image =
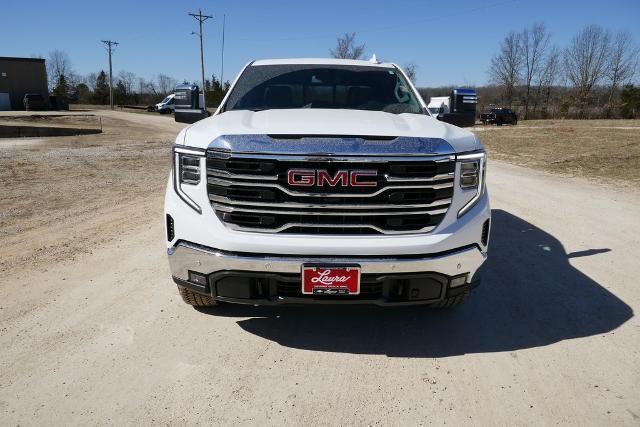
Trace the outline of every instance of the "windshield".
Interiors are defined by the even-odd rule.
[[[172,95],[168,96],[162,101],[160,102],[163,104],[164,104],[170,101],[173,97],[171,96]]]
[[[420,105],[404,79],[395,69],[370,66],[308,65],[294,65],[272,65],[250,66],[243,72],[229,97],[224,110],[250,110],[314,108],[383,111],[396,114],[405,113],[422,113]]]

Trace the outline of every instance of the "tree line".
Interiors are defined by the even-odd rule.
[[[488,72],[491,86],[477,90],[485,107],[491,104],[509,107],[518,111],[523,118],[569,117],[592,118],[637,117],[640,113],[640,89],[633,84],[638,65],[638,50],[630,33],[626,30],[615,33],[596,24],[588,25],[575,34],[567,46],[560,48],[552,42],[551,34],[543,23],[537,23],[520,31],[510,31],[500,43],[498,52],[492,57]]]
[[[64,98],[70,103],[104,105],[109,105],[109,78],[107,73],[103,70],[85,75],[80,75],[74,71],[70,58],[65,52],[58,50],[50,52],[46,61],[47,73],[50,94]],[[178,82],[175,78],[161,73],[148,80],[124,69],[113,76],[114,105],[149,105],[157,103],[173,92]],[[210,79],[205,80],[205,89],[207,93],[207,104],[211,106],[219,105],[231,84],[227,81],[223,84],[212,74]],[[182,84],[189,84],[188,80],[182,80]]]
[[[479,97],[478,110],[484,110],[495,106],[512,107],[522,118],[554,118],[558,117],[581,118],[631,118],[640,117],[640,88],[633,83],[638,70],[638,50],[630,33],[626,31],[613,32],[598,25],[588,25],[574,35],[568,45],[562,48],[553,43],[551,34],[543,23],[536,23],[519,31],[510,31],[500,43],[498,52],[491,58],[488,72],[490,85],[475,87]],[[337,38],[335,47],[329,50],[330,57],[346,59],[364,59],[367,45],[356,42],[356,33],[350,32]],[[455,86],[434,88],[423,87],[418,89],[422,97],[428,102],[431,96],[446,96]],[[407,63],[403,68],[411,80],[415,82],[417,71],[415,63]]]

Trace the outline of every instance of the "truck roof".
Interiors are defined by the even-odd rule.
[[[385,63],[371,62],[367,60],[338,59],[332,58],[287,58],[285,59],[264,59],[256,60],[250,64],[251,66],[274,65],[294,65],[298,64],[305,65],[336,65],[359,66],[370,66],[385,68],[394,68],[396,64],[390,63]]]

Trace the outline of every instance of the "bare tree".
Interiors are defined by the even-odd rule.
[[[411,62],[404,65],[403,69],[408,78],[415,84],[417,76],[417,70],[418,68],[416,64],[412,62]]]
[[[65,74],[65,78],[67,86],[68,91],[67,96],[71,99],[77,99],[78,94],[77,89],[78,85],[84,82],[84,77],[76,73],[72,69]]]
[[[599,25],[593,24],[586,27],[573,37],[568,47],[564,49],[563,59],[567,79],[571,82],[576,91],[577,98],[581,113],[583,114],[593,87],[600,83],[607,73],[608,57],[610,49],[610,33]]]
[[[68,76],[72,71],[72,66],[70,58],[66,52],[59,50],[54,50],[49,52],[49,56],[46,62],[49,89],[52,90],[57,84],[61,75]]]
[[[538,68],[535,78],[537,87],[536,95],[534,98],[534,113],[537,109],[538,104],[544,97],[544,103],[548,109],[550,101],[552,89],[559,74],[561,62],[561,54],[559,49],[555,45],[549,49],[549,51],[541,60],[541,64]]]
[[[159,96],[158,95],[157,90],[154,82],[151,80],[148,81],[142,77],[139,77],[138,82],[138,90],[140,94],[145,94],[152,95],[154,98]]]
[[[337,43],[335,49],[331,49],[330,52],[331,56],[335,58],[346,59],[360,59],[364,56],[365,44],[357,45],[355,41],[356,33],[352,32],[353,33],[346,33],[341,37],[337,38]]]
[[[134,73],[123,70],[121,70],[117,77],[122,83],[124,87],[126,94],[132,94],[134,91],[134,84],[137,78]]]
[[[515,86],[520,81],[520,72],[522,61],[520,34],[511,31],[505,38],[500,46],[500,52],[491,59],[491,64],[489,69],[490,79],[493,83],[503,86],[504,90],[504,98],[508,106],[512,106]]]
[[[609,105],[611,106],[615,94],[620,84],[632,79],[636,71],[638,56],[638,49],[634,47],[632,35],[627,31],[619,31],[611,43],[606,76],[610,83],[609,96]]]
[[[164,74],[159,74],[157,77],[158,88],[158,92],[164,96],[173,90],[176,84],[176,80],[171,77]]]
[[[529,108],[531,97],[531,91],[532,81],[535,75],[539,73],[547,49],[549,44],[550,36],[546,29],[545,25],[541,23],[536,23],[530,28],[525,28],[522,33],[521,40],[522,59],[524,68],[525,102],[525,109],[524,118],[528,119]]]
[[[94,72],[92,72],[87,75],[85,79],[85,82],[93,93],[96,89],[98,73]]]

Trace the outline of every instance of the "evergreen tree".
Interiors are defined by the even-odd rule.
[[[76,85],[75,91],[77,98],[77,102],[81,103],[82,104],[86,104],[91,103],[92,99],[91,98],[92,95],[89,87],[84,83],[80,83]]]
[[[121,106],[127,103],[128,98],[128,94],[126,88],[124,84],[121,80],[119,80],[114,88],[114,103]]]
[[[636,118],[640,113],[640,88],[636,87],[632,84],[626,84],[623,88],[620,94],[621,109],[621,113],[623,118],[632,119]]]
[[[216,77],[213,73],[210,80],[212,81],[206,80],[207,84],[207,101],[211,106],[215,106],[219,105],[223,98],[226,93],[226,90],[222,90],[220,81]]]
[[[101,70],[96,79],[96,84],[93,99],[94,104],[104,105],[109,104],[109,87],[107,81],[107,77],[105,72]]]
[[[53,90],[53,95],[55,95],[61,98],[66,99],[68,95],[69,89],[69,87],[66,78],[64,74],[60,74],[58,78],[57,84]]]

